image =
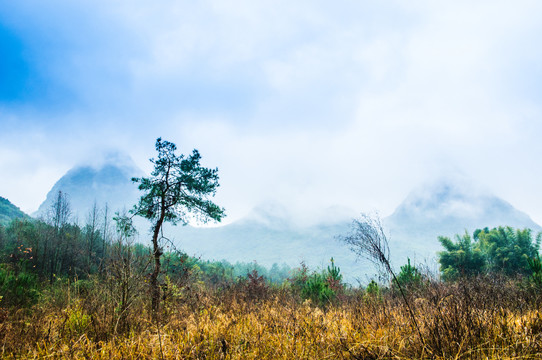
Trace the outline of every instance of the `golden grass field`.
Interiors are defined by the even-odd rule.
[[[85,293],[67,286],[45,295],[38,304],[26,309],[2,309],[0,326],[1,358],[56,359],[364,359],[542,359],[542,317],[539,293],[530,289],[524,289],[512,281],[474,280],[468,283],[443,284],[439,283],[428,284],[424,289],[410,292],[409,297],[422,337],[415,328],[403,301],[391,290],[380,296],[370,296],[359,290],[346,291],[334,303],[321,307],[297,298],[287,286],[271,288],[256,298],[249,290],[237,288],[210,290],[202,286],[183,289],[163,301],[159,324],[151,322],[145,294],[137,295],[123,317],[111,306],[106,289],[95,288]]]

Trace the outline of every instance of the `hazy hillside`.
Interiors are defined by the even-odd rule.
[[[6,225],[12,220],[16,218],[26,218],[29,216],[23,212],[17,207],[14,205],[7,199],[0,197],[0,225]]]
[[[274,263],[298,266],[302,261],[311,267],[325,267],[333,256],[351,283],[357,278],[364,281],[375,273],[373,266],[365,260],[358,261],[348,248],[335,238],[348,232],[354,212],[338,207],[326,209],[317,223],[310,225],[300,225],[285,208],[278,204],[263,204],[254,209],[247,217],[225,226],[201,228],[166,226],[164,233],[176,247],[192,255],[200,256],[205,259],[236,261],[255,261],[268,267]],[[494,195],[479,189],[467,181],[455,179],[447,179],[431,183],[414,190],[396,209],[393,214],[382,220],[389,237],[393,263],[398,268],[409,257],[418,262],[427,260],[435,265],[436,253],[442,249],[437,239],[439,235],[452,236],[467,230],[471,233],[477,228],[505,225],[522,228],[541,229],[530,217]],[[106,159],[98,166],[78,166],[71,170],[56,183],[36,214],[42,216],[46,214],[59,190],[69,194],[72,208],[80,222],[84,222],[95,200],[100,207],[107,202],[112,210],[131,207],[141,195],[130,179],[134,176],[141,176],[141,172],[128,157],[117,155]],[[141,242],[146,242],[149,224],[143,219],[137,219]]]
[[[348,229],[351,219],[346,217],[339,221],[307,226],[297,226],[289,216],[287,212],[270,210],[277,210],[277,206],[265,204],[254,209],[248,217],[228,225],[208,228],[180,227],[167,227],[167,231],[176,246],[190,254],[217,260],[225,259],[231,262],[240,261],[256,261],[260,264],[270,266],[274,263],[280,264],[285,263],[293,267],[299,266],[302,261],[313,268],[327,266],[332,256],[347,276],[349,281],[355,282],[355,278],[360,277],[364,282],[366,273],[374,273],[373,268],[363,261],[357,263],[355,257],[348,248],[336,239],[337,235],[344,234]]]
[[[109,209],[113,212],[125,208],[130,209],[136,202],[139,196],[137,186],[130,181],[132,177],[142,176],[142,171],[135,165],[130,157],[124,154],[114,153],[109,155],[98,164],[76,166],[70,170],[61,178],[55,184],[47,195],[46,199],[32,216],[39,217],[47,216],[59,190],[68,195],[71,206],[73,218],[84,222],[95,201],[102,208],[107,202]]]
[[[458,234],[463,234],[466,230],[471,233],[478,228],[502,226],[510,226],[520,228],[529,228],[535,231],[542,230],[528,215],[516,209],[512,205],[500,198],[464,180],[453,179],[454,181],[444,179],[420,187],[412,191],[390,216],[384,219],[384,225],[389,232],[392,246],[402,258],[415,256],[419,260],[435,257],[435,253],[441,250],[440,244],[437,240],[438,235],[451,236]]]
[[[330,208],[328,218],[335,221],[304,227],[295,224],[286,210],[274,205],[255,208],[247,218],[225,226],[214,228],[173,228],[168,231],[179,246],[191,254],[201,255],[206,258],[233,260],[255,260],[266,265],[285,262],[293,267],[302,260],[312,266],[324,266],[332,255],[351,281],[355,278],[365,279],[365,274],[374,274],[375,270],[366,260],[356,261],[350,250],[336,240],[336,236],[348,233],[352,219],[348,217],[338,217]],[[505,201],[464,181],[453,182],[442,180],[415,189],[397,208],[392,215],[382,220],[389,239],[393,263],[397,267],[406,262],[408,257],[418,262],[426,262],[431,266],[436,266],[436,253],[442,249],[437,238],[441,235],[450,236],[485,227],[494,227],[502,225],[520,228],[528,228],[538,231],[542,228],[530,219],[528,215],[516,209]]]

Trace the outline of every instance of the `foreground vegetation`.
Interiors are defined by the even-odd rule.
[[[445,240],[450,250],[440,254],[445,282],[436,275],[426,274],[409,262],[400,268],[395,281],[372,281],[366,288],[350,288],[343,283],[340,269],[332,262],[325,270],[313,271],[304,266],[294,270],[277,266],[272,270],[251,264],[232,265],[222,262],[205,262],[171,250],[163,254],[164,265],[160,277],[162,306],[157,317],[152,314],[148,281],[153,250],[133,242],[133,233],[127,233],[119,220],[116,232],[110,232],[106,221],[83,226],[53,219],[48,221],[14,220],[6,227],[0,226],[1,264],[0,273],[0,353],[2,358],[212,359],[291,359],[295,358],[394,359],[542,358],[542,269],[539,258],[527,258],[515,275],[510,273],[510,263],[505,261],[501,272],[493,258],[477,249],[483,246],[464,237],[457,237],[456,242]],[[518,250],[517,240],[538,246],[537,242],[523,232],[504,229],[509,245],[500,240],[501,255],[507,247]],[[481,244],[494,253],[495,248],[487,238]],[[499,228],[484,233],[498,235]],[[466,272],[477,264],[475,272]]]
[[[269,269],[253,264],[202,261],[177,251],[162,232],[163,222],[185,223],[191,218],[221,220],[224,210],[209,200],[218,188],[217,170],[200,167],[200,154],[195,149],[190,156],[175,155],[176,145],[158,138],[156,144],[158,157],[150,160],[155,166],[150,178],[135,178],[144,194],[130,214],[118,214],[112,219],[108,208],[100,209],[95,205],[83,225],[73,222],[67,195],[59,192],[46,217],[39,220],[31,219],[0,197],[0,354],[1,358],[188,359],[493,359],[542,358],[542,265],[539,254],[541,235],[534,237],[531,231],[504,227],[476,230],[473,234],[439,239],[444,249],[439,255],[440,275],[421,271],[409,261],[396,272],[390,261],[390,250],[380,220],[364,215],[354,220],[350,234],[339,236],[358,255],[372,261],[383,270],[380,282],[373,280],[364,288],[352,288],[343,282],[340,270],[333,260],[327,268],[314,271],[303,264],[297,269],[276,265]],[[152,240],[149,246],[138,244],[132,216],[142,216],[152,223]]]
[[[148,298],[143,286],[126,307],[117,300],[118,285],[93,277],[86,280],[58,279],[40,293],[39,301],[30,307],[4,308],[0,318],[0,341],[2,358],[19,358],[190,359],[232,359],[355,358],[360,359],[469,358],[540,358],[542,354],[542,319],[540,290],[520,279],[512,280],[502,277],[481,277],[450,283],[425,280],[421,287],[408,289],[408,298],[414,309],[421,336],[414,329],[406,307],[394,290],[376,287],[367,290],[343,289],[332,301],[322,305],[304,299],[291,282],[271,287],[256,276],[217,286],[198,282],[179,287],[171,285],[165,295],[159,321],[152,323]]]
[[[409,261],[396,272],[390,261],[390,250],[380,222],[366,215],[354,220],[351,233],[340,237],[357,254],[374,262],[383,269],[381,281],[371,281],[366,287],[352,288],[343,282],[340,270],[333,260],[326,269],[310,270],[303,264],[297,269],[276,265],[269,269],[254,264],[233,264],[200,260],[177,251],[162,233],[163,221],[180,221],[185,213],[166,201],[173,200],[194,205],[212,219],[220,219],[223,210],[202,197],[216,179],[216,170],[199,168],[199,154],[195,151],[189,160],[171,155],[176,147],[157,139],[159,153],[153,178],[136,179],[147,192],[132,213],[152,220],[152,246],[139,244],[129,215],[116,214],[113,222],[107,208],[91,210],[84,226],[71,221],[68,197],[60,191],[46,218],[37,220],[7,214],[12,222],[0,221],[0,354],[1,358],[188,359],[494,359],[542,358],[542,264],[539,256],[540,234],[534,238],[531,231],[504,227],[476,230],[473,234],[439,239],[444,249],[439,255],[440,274],[425,273]],[[167,195],[172,186],[167,177],[176,166],[181,180],[174,193]],[[196,197],[187,197],[180,186],[188,183]],[[194,174],[201,176],[201,184],[193,181]],[[165,143],[169,150],[160,148]]]

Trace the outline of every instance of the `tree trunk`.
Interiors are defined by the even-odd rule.
[[[154,227],[152,243],[153,243],[154,269],[151,275],[150,283],[151,289],[151,304],[152,316],[155,321],[158,321],[159,317],[160,295],[160,289],[158,281],[158,277],[160,273],[161,265],[160,259],[162,252],[158,244],[158,239],[164,216],[161,216]]]

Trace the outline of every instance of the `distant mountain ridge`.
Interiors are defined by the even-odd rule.
[[[335,215],[333,208],[328,209],[329,217],[335,220],[308,226],[294,226],[287,210],[276,204],[268,204],[255,208],[249,216],[231,224],[215,228],[167,228],[177,246],[190,254],[200,255],[205,258],[248,261],[253,260],[268,266],[275,262],[284,262],[293,267],[303,261],[312,267],[326,265],[330,258],[334,257],[350,282],[374,275],[377,270],[366,260],[356,261],[355,256],[342,244],[337,240],[337,236],[347,234],[350,230],[352,217]],[[390,216],[382,219],[383,226],[389,241],[393,264],[398,267],[403,264],[410,258],[414,261],[436,265],[437,252],[442,250],[438,236],[453,236],[467,231],[471,234],[477,228],[504,226],[511,226],[517,228],[529,228],[536,232],[542,230],[530,217],[498,197],[467,182],[454,183],[453,181],[441,180],[436,182],[424,185],[412,191]]]
[[[367,260],[357,260],[353,253],[343,244],[336,237],[348,233],[355,213],[341,207],[331,207],[322,212],[316,223],[304,224],[296,220],[285,206],[275,203],[267,203],[257,207],[246,217],[225,226],[201,228],[188,226],[166,226],[164,232],[177,248],[186,252],[207,259],[250,262],[255,261],[268,267],[275,263],[297,266],[303,261],[312,268],[327,266],[332,256],[349,282],[355,283],[357,278],[364,282],[377,272]],[[467,181],[450,178],[426,184],[412,191],[390,216],[382,219],[385,231],[389,236],[393,264],[397,267],[405,263],[408,257],[417,262],[434,261],[441,247],[437,237],[472,232],[477,228],[501,226],[527,227],[539,232],[541,227],[520,211],[507,202]],[[53,202],[59,189],[70,195],[70,202],[80,221],[84,221],[95,200],[100,207],[107,202],[112,211],[131,207],[141,195],[130,178],[142,176],[142,171],[137,168],[129,158],[117,156],[97,164],[78,166],[67,172],[55,185],[40,208],[37,214],[45,214]],[[139,240],[147,244],[149,223],[143,219],[138,219]]]
[[[191,255],[200,256],[205,259],[226,260],[230,262],[243,261],[255,261],[261,265],[268,266],[285,263],[293,267],[299,266],[303,262],[311,268],[323,268],[328,265],[332,256],[349,282],[355,283],[358,277],[363,281],[366,273],[374,274],[374,269],[366,263],[357,261],[355,255],[344,245],[337,240],[335,236],[346,233],[351,222],[351,218],[344,218],[340,221],[333,223],[298,226],[287,217],[287,212],[282,216],[277,213],[268,213],[265,206],[258,207],[247,217],[227,225],[216,227],[204,228],[167,226],[165,231],[178,249],[182,250]]]
[[[80,221],[84,221],[88,213],[95,203],[100,207],[107,205],[111,211],[118,211],[124,209],[130,209],[136,202],[139,196],[137,185],[132,182],[130,178],[142,176],[143,172],[138,168],[128,155],[117,153],[113,153],[105,157],[100,163],[77,166],[71,169],[57,181],[47,195],[45,200],[33,215],[35,217],[45,217],[54,202],[59,191],[67,194],[72,212],[72,216]]]
[[[12,220],[17,218],[21,219],[30,218],[27,214],[21,211],[18,207],[13,204],[6,198],[0,197],[0,225],[5,225],[9,224]]]
[[[425,258],[435,257],[437,251],[441,250],[437,237],[442,235],[451,237],[457,234],[462,234],[466,231],[471,234],[477,228],[504,226],[509,226],[517,228],[529,228],[535,231],[541,231],[542,227],[534,222],[528,215],[514,208],[511,204],[489,192],[464,180],[457,180],[453,181],[442,179],[413,190],[407,197],[396,209],[393,214],[383,220],[384,226],[389,231],[392,245],[396,248],[404,247],[404,253],[411,257],[415,256]]]

